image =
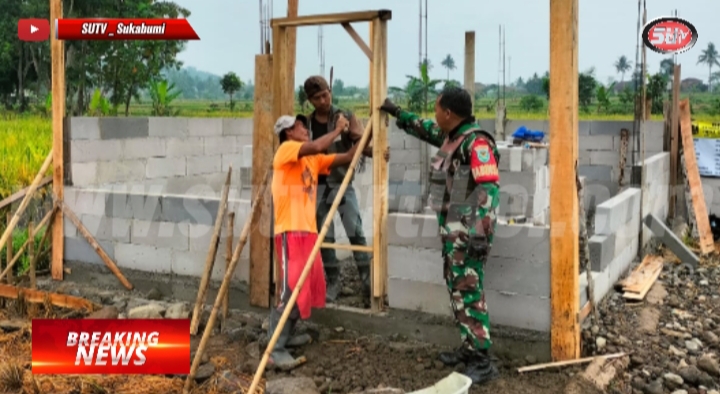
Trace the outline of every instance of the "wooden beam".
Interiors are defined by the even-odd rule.
[[[679,150],[679,102],[681,78],[681,65],[674,65],[673,82],[672,101],[670,113],[670,181],[670,197],[668,213],[668,217],[674,218],[676,213],[677,192],[685,188],[678,188],[678,172]]]
[[[464,87],[470,94],[473,105],[473,112],[474,114],[475,102],[475,31],[465,31],[465,47],[464,80]]]
[[[271,168],[277,138],[273,132],[274,118],[273,110],[274,98],[273,83],[274,55],[265,54],[255,56],[255,78],[253,128],[253,139],[252,192],[254,196],[265,181],[266,172]],[[267,198],[267,190],[266,189],[258,204],[258,214],[253,216],[250,231],[250,257],[249,280],[250,304],[254,306],[268,308],[270,304],[270,294],[269,290],[271,281],[270,250],[272,245],[270,232],[271,216],[271,199]]]
[[[53,193],[61,202],[64,198],[64,171],[63,128],[65,113],[66,88],[65,83],[65,64],[64,43],[56,38],[56,20],[63,18],[63,9],[62,0],[50,0],[51,50],[52,112],[53,150]],[[63,280],[64,234],[63,219],[62,215],[55,215],[52,225],[52,234],[51,269],[52,278],[56,280]]]
[[[373,63],[371,58],[369,66],[369,92],[368,101],[370,114],[372,114],[375,107],[373,101],[374,96],[373,91]],[[374,49],[374,37],[373,33],[374,29],[374,23],[369,23],[369,48],[372,53]],[[368,121],[372,123],[372,115]]]
[[[292,112],[294,112],[295,94],[295,85],[294,83],[296,66],[297,46],[297,27],[287,27],[287,62],[285,62],[287,69],[287,85],[284,98],[288,103]],[[299,7],[299,0],[287,0],[288,4],[287,17],[291,19],[295,19],[298,17]]]
[[[44,303],[47,298],[55,306],[64,308],[77,309],[92,311],[99,309],[99,306],[85,299],[62,294],[51,293],[35,290],[25,289],[9,285],[0,284],[0,297],[12,299],[16,299],[21,295],[24,300],[31,303]]]
[[[383,158],[388,147],[387,122],[387,113],[373,109],[372,120],[373,155],[375,159],[373,165],[373,182],[374,186],[373,195],[373,233],[372,286],[371,309],[376,312],[380,312],[384,307],[384,302],[386,291],[387,256],[388,242],[386,233],[388,209],[388,164]],[[387,22],[379,17],[373,21],[373,59],[372,63],[373,71],[372,81],[373,103],[377,106],[387,97],[386,69],[387,45]]]
[[[703,188],[697,165],[697,160],[694,148],[694,143],[692,133],[692,123],[689,99],[684,99],[679,104],[682,141],[683,150],[688,181],[699,237],[699,246],[702,254],[707,255],[715,250],[712,232],[710,227],[708,214],[704,196]]]
[[[0,209],[2,209],[13,204],[14,203],[24,198],[28,191],[30,187],[29,186],[22,189],[8,197],[0,201]],[[53,177],[48,175],[47,177],[43,178],[37,186],[37,189],[41,188],[47,185],[52,181]]]
[[[369,246],[356,245],[346,244],[338,244],[322,243],[320,248],[326,249],[345,250],[362,252],[373,253],[373,247]]]
[[[345,13],[324,14],[282,18],[276,18],[271,20],[271,25],[273,28],[278,27],[291,27],[310,26],[330,24],[337,24],[361,22],[370,22],[378,18],[382,20],[390,20],[393,13],[389,10],[376,10],[374,11],[365,11]]]
[[[355,29],[353,28],[351,24],[347,23],[343,23],[342,26],[360,48],[366,55],[371,62],[373,59],[373,54],[370,48],[359,35]]]
[[[578,137],[578,0],[550,0],[550,85],[549,118],[550,140],[549,146],[550,188],[550,213],[551,309],[551,353],[555,361],[574,359],[580,357],[579,292],[578,208],[576,176]]]

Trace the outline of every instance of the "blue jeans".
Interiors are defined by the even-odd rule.
[[[367,246],[366,238],[363,231],[362,222],[359,205],[355,191],[353,187],[349,185],[336,211],[340,214],[342,223],[349,240],[352,245],[363,246]],[[318,232],[321,230],[341,185],[336,185],[318,184],[316,220],[317,219]],[[339,265],[335,249],[327,249],[323,248],[321,251],[322,260],[326,272],[332,274],[338,273]],[[369,267],[369,263],[371,259],[371,255],[367,252],[353,251],[353,257],[358,268]],[[324,243],[335,243],[335,232],[334,223],[331,223],[326,234]]]

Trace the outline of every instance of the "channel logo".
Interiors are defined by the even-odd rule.
[[[45,19],[20,19],[18,22],[18,38],[22,41],[35,42],[48,40],[50,34],[50,28],[49,21]]]

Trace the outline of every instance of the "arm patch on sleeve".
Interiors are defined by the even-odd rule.
[[[497,163],[491,147],[485,139],[481,138],[475,138],[471,147],[471,157],[470,164],[473,177],[476,182],[479,183],[498,182],[499,180],[498,164]]]

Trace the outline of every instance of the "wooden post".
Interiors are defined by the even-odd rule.
[[[32,220],[28,224],[28,259],[30,263],[29,269],[30,289],[37,289],[36,282],[36,276],[35,243],[35,237],[34,226]]]
[[[473,105],[473,114],[475,111],[475,31],[465,31],[465,53],[464,76],[464,87],[470,94]]]
[[[668,218],[674,218],[676,214],[676,206],[678,189],[678,171],[679,149],[679,102],[681,78],[681,66],[675,64],[673,76],[673,86],[671,110],[670,111],[671,116],[670,127],[670,174],[669,203]]]
[[[11,263],[14,259],[13,246],[13,241],[11,225],[12,221],[12,214],[9,210],[7,213],[7,228],[10,229],[9,235],[6,242],[6,256],[7,268],[6,266],[7,273],[6,278],[6,282],[11,285],[14,283],[12,267]]]
[[[550,0],[550,87],[549,118],[550,140],[549,148],[550,180],[550,231],[551,291],[551,352],[553,360],[558,361],[578,358],[580,353],[579,306],[579,260],[578,229],[578,206],[576,176],[578,141],[578,0]]]
[[[65,66],[64,43],[56,38],[56,20],[63,17],[62,0],[50,0],[51,49],[52,77],[52,119],[53,141],[53,194],[62,202],[64,198],[64,163],[63,140],[63,127],[65,112]],[[64,236],[63,215],[55,215],[52,225],[51,275],[54,280],[63,280]]]
[[[294,94],[295,90],[294,81],[296,66],[296,51],[297,31],[297,27],[287,27],[287,61],[285,64],[287,71],[286,90],[283,92],[286,94],[285,99],[289,101],[291,112],[294,112],[294,107],[295,99]],[[297,18],[299,10],[299,0],[288,0],[287,18]]]
[[[373,311],[380,312],[384,307],[384,297],[386,293],[387,241],[386,233],[388,209],[388,164],[383,158],[388,146],[387,128],[386,124],[387,114],[382,111],[374,110],[372,116],[373,144],[373,155],[374,159],[373,172],[374,187],[373,198],[373,227],[374,231],[373,238],[372,288],[371,307]],[[386,72],[387,38],[387,21],[378,18],[373,21],[373,35],[371,39],[373,43],[373,79],[372,83],[373,101],[376,105],[383,102],[387,94]]]
[[[227,225],[228,231],[226,241],[226,261],[225,268],[226,276],[229,271],[233,250],[234,228],[235,215],[234,212],[229,212],[227,220]],[[229,292],[227,292],[223,300],[222,309],[222,329],[225,330],[229,307]]]
[[[646,152],[646,141],[645,141],[647,125],[651,111],[651,100],[647,100],[647,88],[646,84],[647,72],[647,67],[646,46],[643,45],[641,54],[642,64],[642,70],[641,74],[642,82],[642,116],[639,124],[640,142],[640,163],[641,163],[639,184],[640,186],[640,214],[641,222],[638,226],[638,237],[641,246],[644,238],[644,227],[643,220],[646,214],[643,208],[648,197],[646,188],[647,168],[645,164]],[[643,25],[647,24],[647,10],[643,10]],[[639,247],[637,251],[637,256],[642,258],[644,248]]]
[[[373,63],[372,58],[369,65],[369,108],[369,112],[372,113],[374,109],[374,104],[373,100],[374,96],[373,91]],[[369,34],[368,45],[371,52],[373,52],[374,48],[374,34],[373,36],[374,22],[368,23],[369,27]],[[368,122],[373,122],[370,118]]]
[[[273,55],[265,54],[255,56],[255,79],[253,129],[253,150],[252,181],[253,195],[257,197],[257,192],[262,185],[266,173],[271,166],[277,139],[273,131],[275,119],[273,112],[274,99],[273,82]],[[258,203],[258,214],[254,216],[250,229],[250,256],[249,279],[250,305],[266,308],[270,307],[270,299],[271,267],[269,261],[271,246],[270,224],[272,219],[271,214],[271,197],[270,190],[265,189]]]

